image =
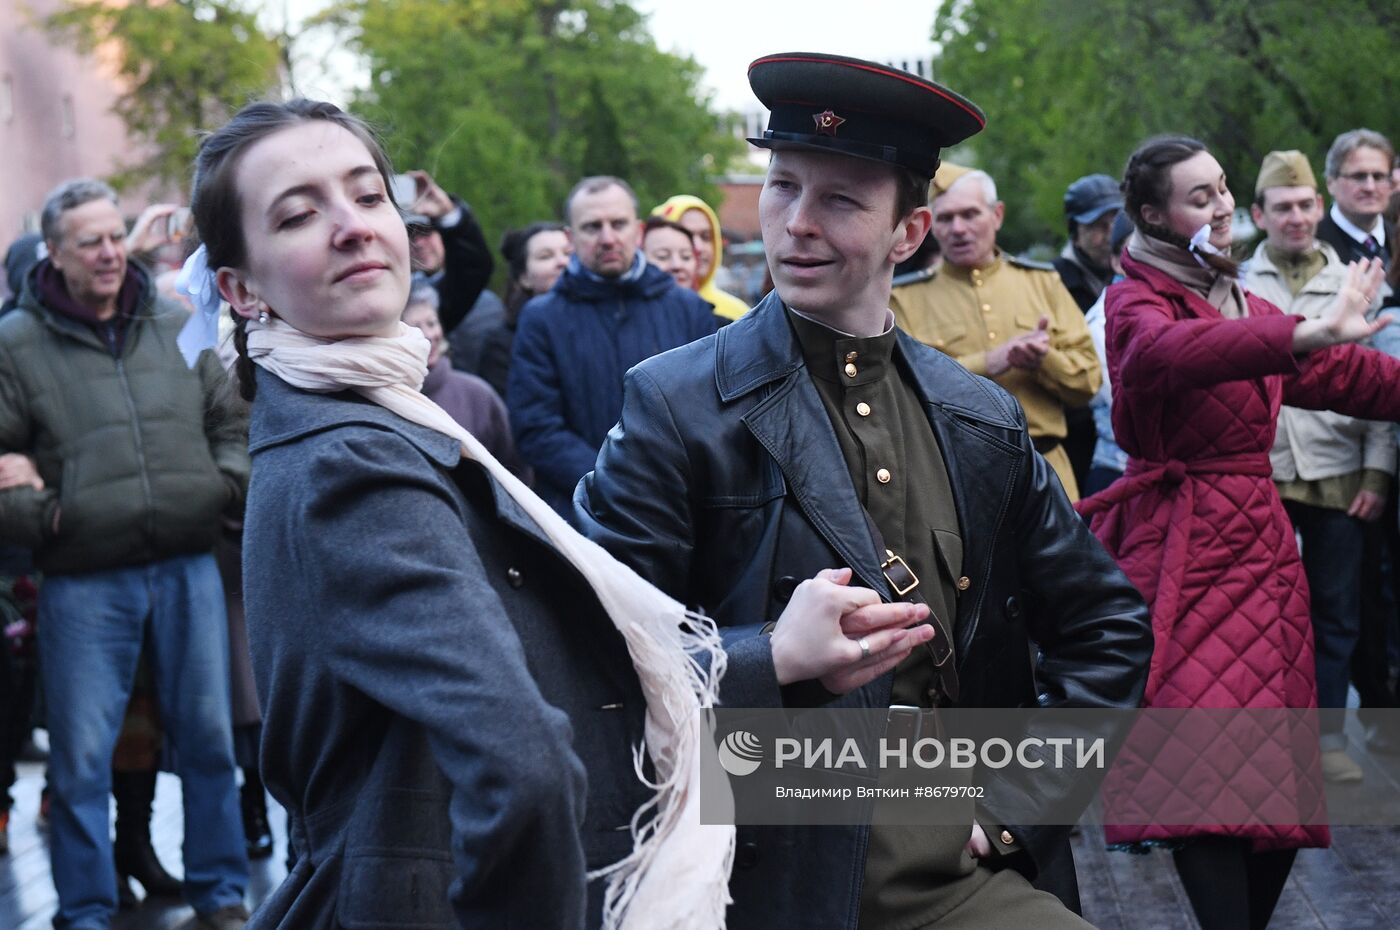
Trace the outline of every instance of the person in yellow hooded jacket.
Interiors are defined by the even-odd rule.
[[[714,210],[697,196],[681,194],[670,198],[652,210],[652,214],[679,223],[692,233],[697,256],[697,269],[695,289],[701,297],[713,305],[715,314],[727,322],[736,320],[748,311],[749,305],[742,299],[718,288],[713,281],[722,261],[723,248],[720,223]]]

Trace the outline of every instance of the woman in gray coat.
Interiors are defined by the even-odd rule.
[[[621,927],[720,927],[734,831],[698,824],[699,731],[693,716],[712,701],[725,658],[713,629],[576,534],[421,391],[428,341],[399,319],[409,287],[407,231],[389,193],[391,169],[367,128],[329,104],[303,101],[250,105],[202,143],[191,204],[203,244],[182,275],[197,308],[190,330],[205,328],[221,294],[235,313],[239,389],[251,403],[250,446],[254,464],[244,528],[244,595],[254,670],[264,714],[262,769],[267,788],[289,811],[296,867],[252,921],[256,927],[462,927],[577,928],[610,918]],[[804,584],[773,632],[774,654],[801,655],[801,671],[855,684],[882,673],[928,638],[913,604],[888,605],[836,574]],[[633,770],[632,747],[644,742],[653,786]],[[606,866],[609,886],[586,882],[586,872]],[[650,801],[647,828],[638,832],[633,815]],[[863,638],[844,635],[842,622],[858,625]]]

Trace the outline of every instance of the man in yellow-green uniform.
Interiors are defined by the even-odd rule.
[[[997,247],[996,238],[1004,217],[1004,204],[997,199],[996,186],[987,173],[944,166],[934,180],[932,234],[939,243],[944,262],[936,275],[893,290],[890,301],[900,327],[919,340],[950,355],[974,373],[991,378],[1012,393],[1023,406],[1035,446],[1054,469],[1072,501],[1079,497],[1068,456],[1061,444],[1067,434],[1065,408],[1087,404],[1100,386],[1100,370],[1092,339],[1082,313],[1052,267],[1007,256]]]

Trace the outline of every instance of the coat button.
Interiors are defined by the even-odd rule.
[[[740,869],[752,869],[757,865],[759,857],[757,844],[752,842],[746,842],[738,845],[735,856],[735,866]]]
[[[856,411],[860,417],[868,417],[871,413],[871,408],[869,404],[864,402],[859,402],[856,407]]]
[[[793,595],[800,580],[794,576],[782,576],[774,582],[774,594],[777,599],[783,602],[789,601]]]
[[[1019,601],[1014,595],[1007,598],[1005,605],[1005,609],[1008,616],[1012,618],[1020,617],[1021,609]]]
[[[1000,835],[1000,839],[1003,844],[1008,846],[1014,844],[1014,838],[1010,832],[1006,830],[1003,830]]]
[[[966,576],[960,576],[955,583],[958,591],[962,592],[966,591],[970,588],[971,584],[970,578]]]
[[[513,567],[507,569],[507,580],[511,587],[517,589],[523,587],[523,578],[521,572],[517,569]]]
[[[844,367],[844,372],[847,377],[854,378],[858,372],[856,365],[852,363],[847,363]]]
[[[876,476],[878,482],[882,484],[890,483],[892,476],[889,470],[884,468],[882,468],[877,471]]]

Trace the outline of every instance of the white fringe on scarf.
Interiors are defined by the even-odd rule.
[[[645,746],[635,747],[635,769],[644,782],[644,756],[649,755],[656,771],[655,794],[632,818],[633,853],[590,877],[607,876],[603,926],[609,930],[713,930],[724,927],[735,838],[733,826],[701,825],[699,813],[702,725],[701,710],[715,705],[726,658],[714,622],[691,613],[578,532],[490,455],[480,442],[421,392],[430,344],[416,328],[401,324],[397,337],[362,337],[332,340],[309,336],[277,318],[268,323],[248,322],[248,355],[258,365],[297,388],[315,392],[351,390],[410,421],[449,435],[461,443],[464,456],[481,464],[543,530],[558,550],[582,573],[625,640],[647,702]]]

